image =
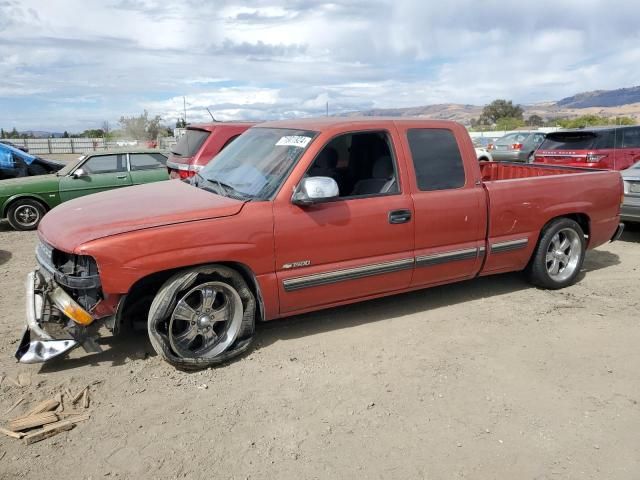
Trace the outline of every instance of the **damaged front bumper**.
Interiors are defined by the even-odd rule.
[[[42,363],[64,354],[81,345],[87,352],[100,352],[101,348],[96,344],[91,335],[91,326],[94,322],[95,318],[84,309],[51,278],[47,279],[38,270],[28,274],[26,284],[26,321],[27,325],[18,348],[15,354],[16,359],[22,363]],[[43,328],[46,313],[53,310],[58,314],[57,318],[66,319],[66,325],[58,325],[63,334],[72,338],[56,338]]]

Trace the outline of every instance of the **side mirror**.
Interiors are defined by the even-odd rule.
[[[78,168],[73,172],[72,177],[77,179],[83,177],[87,175],[83,169],[82,168]]]
[[[319,177],[304,177],[295,190],[292,199],[292,203],[301,206],[309,205],[339,197],[339,189],[335,180],[329,177],[317,176]]]

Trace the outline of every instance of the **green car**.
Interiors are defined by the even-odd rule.
[[[5,218],[15,230],[34,230],[46,212],[63,202],[82,196],[107,190],[169,179],[166,163],[167,156],[155,150],[135,150],[94,153],[81,157],[78,161],[70,163],[55,174],[19,178],[0,181],[0,219]]]

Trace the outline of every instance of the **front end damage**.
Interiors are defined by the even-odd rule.
[[[36,248],[36,257],[40,268],[28,275],[26,285],[26,329],[15,355],[20,363],[35,363],[44,362],[64,354],[81,345],[87,353],[101,352],[102,348],[96,342],[100,328],[105,326],[113,331],[117,299],[104,297],[96,263],[92,257],[65,253],[55,249],[41,241]]]

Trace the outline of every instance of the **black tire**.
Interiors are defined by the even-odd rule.
[[[12,203],[7,210],[7,219],[9,223],[15,230],[22,231],[35,230],[47,211],[43,204],[36,200],[32,199],[19,199]]]
[[[580,225],[572,219],[566,218],[559,218],[550,222],[543,230],[537,246],[527,267],[525,273],[530,283],[538,287],[546,289],[559,289],[574,284],[583,264],[586,247],[584,233]],[[556,248],[557,242],[565,239],[569,239],[570,246],[564,249]],[[567,258],[564,269],[562,265],[562,260],[559,261],[556,255],[561,256],[563,252]],[[556,275],[552,274],[557,261],[559,270]]]
[[[252,342],[255,326],[256,300],[251,290],[241,275],[236,271],[228,267],[220,265],[212,265],[189,269],[178,273],[167,280],[157,293],[150,307],[148,319],[148,332],[151,343],[155,351],[166,361],[177,368],[185,370],[197,370],[216,366],[246,351]],[[242,305],[241,322],[234,340],[227,346],[225,350],[213,356],[204,355],[200,356],[186,356],[174,350],[170,337],[170,320],[181,296],[200,285],[205,285],[213,282],[224,284],[237,293]]]

